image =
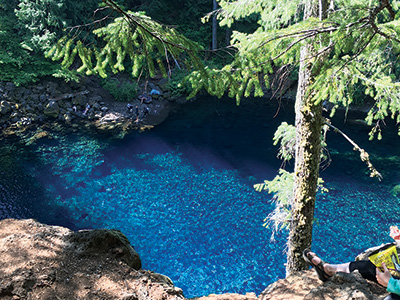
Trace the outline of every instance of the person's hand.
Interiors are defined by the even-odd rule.
[[[376,268],[376,278],[379,284],[380,284],[385,287],[387,287],[388,284],[391,277],[391,275],[389,271],[384,263],[382,263],[383,271],[382,273],[379,268]]]

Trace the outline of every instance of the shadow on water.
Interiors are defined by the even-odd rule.
[[[122,151],[121,156],[126,157],[131,154],[146,153],[159,153],[172,151],[177,148],[182,151],[182,159],[188,159],[201,172],[205,165],[211,164],[217,168],[241,171],[243,177],[253,176],[258,180],[271,179],[279,168],[281,162],[276,157],[278,148],[272,144],[273,133],[283,120],[293,123],[294,119],[291,103],[278,103],[278,100],[255,99],[244,99],[238,107],[233,99],[203,97],[198,100],[188,103],[172,112],[167,121],[148,132],[131,134],[119,144],[115,151]],[[110,151],[109,156],[117,155]],[[266,174],[266,169],[271,170]]]
[[[44,162],[40,159],[36,153],[23,145],[17,139],[11,144],[9,140],[7,145],[1,145],[0,152],[0,163],[1,167],[0,176],[0,219],[11,218],[33,218],[39,221],[47,224],[64,226],[75,230],[79,229],[75,226],[74,220],[70,217],[68,210],[61,206],[55,206],[52,198],[41,182],[50,176],[52,176]],[[42,175],[39,177],[31,171],[34,170],[39,171]],[[61,179],[56,180],[61,185]]]

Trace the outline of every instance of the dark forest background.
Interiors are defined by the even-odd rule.
[[[34,82],[45,76],[63,77],[67,80],[73,78],[72,74],[61,68],[59,62],[54,62],[45,58],[43,54],[60,38],[72,30],[84,37],[86,43],[96,43],[91,34],[92,30],[105,25],[112,21],[116,14],[110,14],[110,10],[106,9],[100,0],[89,0],[85,1],[73,0],[43,0],[39,1],[21,0],[0,0],[0,81],[11,81],[18,85],[22,85]],[[143,11],[153,19],[176,29],[190,39],[195,41],[203,46],[205,50],[211,49],[213,34],[211,21],[204,23],[200,20],[213,10],[213,0],[120,0],[116,2],[126,11]],[[218,28],[216,36],[217,47],[223,48],[228,44],[231,32],[236,29],[249,32],[257,28],[256,20],[250,17],[241,22],[236,22],[234,28]],[[222,55],[211,55],[210,52],[204,51],[204,59],[214,63],[227,63],[227,56]]]

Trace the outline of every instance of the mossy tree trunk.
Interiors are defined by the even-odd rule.
[[[286,272],[288,275],[295,271],[306,269],[307,266],[302,256],[302,251],[306,248],[311,246],[312,236],[312,226],[313,220],[320,161],[321,145],[322,115],[322,105],[314,103],[312,99],[314,93],[309,88],[313,81],[316,70],[313,67],[315,61],[322,58],[316,58],[316,51],[313,47],[312,43],[307,43],[302,48],[300,54],[300,65],[298,83],[298,87],[295,106],[296,120],[296,145],[294,179],[294,196],[292,208],[292,218],[290,226]],[[314,17],[324,18],[327,10],[327,0],[309,0],[306,5],[305,10],[305,18]]]

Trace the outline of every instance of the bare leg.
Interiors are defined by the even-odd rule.
[[[324,267],[324,271],[330,276],[332,276],[338,272],[350,273],[349,267],[350,263],[336,264],[331,264],[325,263],[323,267]],[[315,256],[312,258],[312,262],[317,265],[321,262],[321,259],[313,253],[309,253]]]

